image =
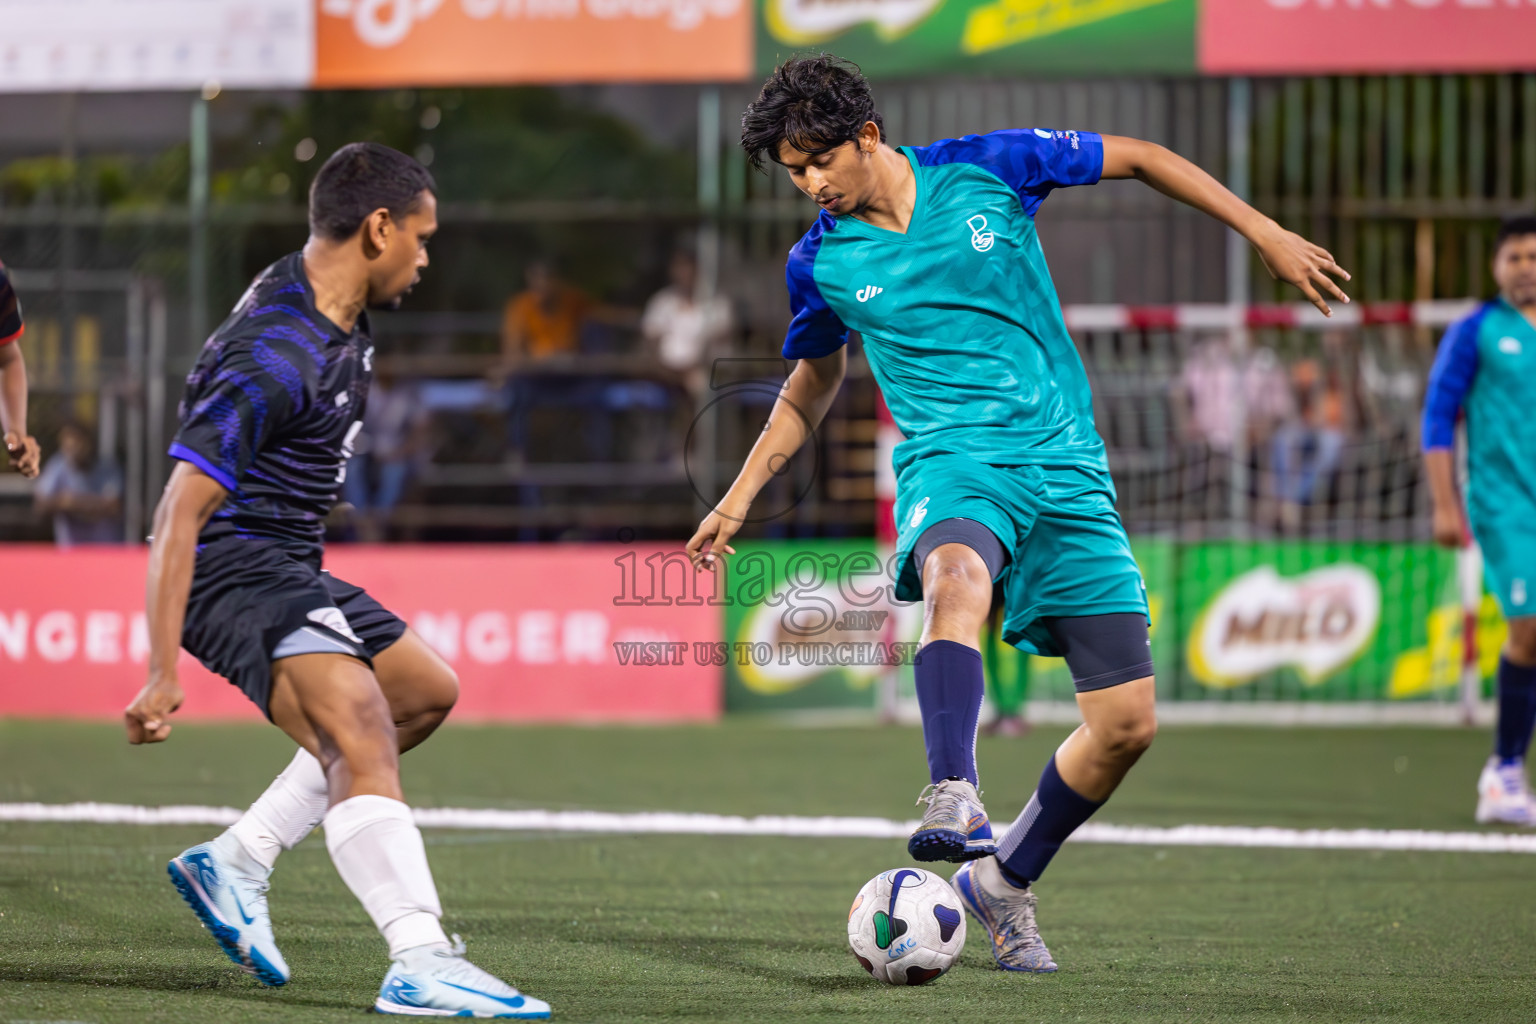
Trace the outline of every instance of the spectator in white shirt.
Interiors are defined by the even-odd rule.
[[[124,539],[122,512],[123,478],[120,469],[110,457],[98,455],[93,433],[81,423],[65,422],[59,433],[59,450],[49,459],[38,480],[35,492],[36,511],[53,517],[55,540],[58,546],[67,548],[79,544],[122,543]]]
[[[708,363],[713,351],[727,340],[734,324],[730,302],[721,296],[713,295],[702,300],[698,293],[698,270],[696,257],[688,250],[677,250],[668,266],[670,283],[649,300],[642,318],[642,333],[661,364],[681,376],[686,388],[696,401],[708,383]]]

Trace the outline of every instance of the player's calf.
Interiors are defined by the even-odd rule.
[[[909,854],[919,861],[963,861],[989,855],[996,850],[990,822],[980,800],[975,747],[984,692],[983,660],[973,644],[991,605],[991,581],[1004,561],[1001,545],[986,528],[971,520],[944,519],[930,528],[918,539],[913,558],[922,566],[925,615],[923,643],[913,663],[931,784],[918,799],[929,807],[908,842]]]

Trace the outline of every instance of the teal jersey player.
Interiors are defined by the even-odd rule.
[[[1118,517],[1103,444],[1094,427],[1091,390],[1080,358],[1065,324],[1032,218],[1052,188],[1098,182],[1103,166],[1103,139],[1092,132],[1034,130],[1002,131],[898,150],[910,166],[915,185],[914,208],[905,234],[825,212],[789,255],[786,275],[794,316],[783,348],[787,358],[827,356],[857,330],[893,417],[907,440],[896,447],[899,599],[919,600],[922,593],[918,567],[909,557],[926,527],[954,518],[980,523],[998,539],[1008,557],[998,580],[1006,591],[1005,639],[1030,652],[1065,654],[1043,618],[1114,613],[1147,614],[1144,586]]]
[[[1157,724],[1145,590],[1119,517],[1085,371],[1065,325],[1033,220],[1053,189],[1133,176],[1222,220],[1251,240],[1273,274],[1300,287],[1326,313],[1319,289],[1347,301],[1328,274],[1344,275],[1327,253],[1253,210],[1195,166],[1157,145],[1083,131],[1006,130],[902,148],[889,145],[866,81],[854,66],[826,54],[790,61],[776,69],[743,117],[742,144],[756,166],[771,158],[822,211],[789,256],[786,274],[793,317],[783,349],[796,366],[736,481],[687,544],[696,567],[716,569],[756,495],[824,417],[845,375],[847,336],[856,331],[905,442],[897,446],[897,598],[924,603],[924,626],[913,668],[931,784],[918,797],[928,808],[906,847],[915,860],[964,862],[953,880],[961,899],[987,932],[994,960],[1007,971],[1050,972],[1057,968],[1038,931],[1034,884],[1066,838],[1099,808],[1152,740]],[[1034,793],[1010,829],[996,839],[979,795],[975,743],[985,687],[978,640],[999,588],[1004,606],[1003,636],[1023,650],[1062,655],[1071,671],[1084,721],[1047,763]]]
[[[1483,556],[1486,581],[1509,622],[1509,634],[1498,667],[1498,715],[1494,750],[1478,780],[1477,822],[1536,826],[1536,799],[1527,780],[1525,757],[1536,722],[1536,414],[1536,216],[1509,219],[1499,229],[1492,269],[1501,294],[1450,327],[1440,345],[1426,391],[1422,438],[1434,509],[1434,536],[1444,546],[1460,548],[1465,534],[1451,453],[1457,416],[1464,411],[1468,446],[1467,517]]]

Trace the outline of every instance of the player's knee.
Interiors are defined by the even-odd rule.
[[[981,606],[983,616],[990,605],[992,585],[984,564],[974,552],[956,545],[939,548],[931,554],[925,567],[927,578],[924,589],[932,609],[941,614]]]
[[[1155,712],[1149,711],[1119,716],[1095,729],[1100,746],[1109,759],[1119,761],[1137,758],[1151,746],[1157,733],[1157,724]]]
[[[1536,665],[1536,617],[1525,617],[1511,621],[1504,651],[1505,657],[1513,663],[1524,666]]]
[[[434,714],[444,717],[450,712],[457,702],[460,687],[457,673],[446,664],[438,664],[431,672],[425,673],[420,685],[415,692],[418,714]]]
[[[979,583],[987,583],[985,565],[977,554],[969,548],[957,544],[941,546],[929,555],[926,568],[936,583],[944,583],[952,585],[973,585]]]

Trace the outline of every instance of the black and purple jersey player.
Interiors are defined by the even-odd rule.
[[[265,898],[274,861],[322,822],[332,861],[387,941],[391,963],[374,1006],[379,1012],[437,1016],[547,1017],[550,1008],[470,964],[442,932],[440,905],[421,837],[400,789],[398,755],[425,740],[445,718],[458,695],[455,674],[414,632],[362,590],[322,570],[323,523],[336,500],[364,412],[373,366],[366,308],[396,307],[427,264],[426,243],[436,229],[436,184],[421,164],[385,146],[346,145],[320,168],[310,192],[310,236],[304,248],[265,269],[205,345],[189,377],[171,454],[177,461],[155,515],[147,592],[150,647],[149,681],[125,713],[131,743],[164,741],[182,695],[175,668],[180,646],[239,687],[300,747],[293,760],[255,804],[223,836],[185,851],[167,865],[172,883],[231,959],[266,985],[285,985],[291,973],[275,942]]]

